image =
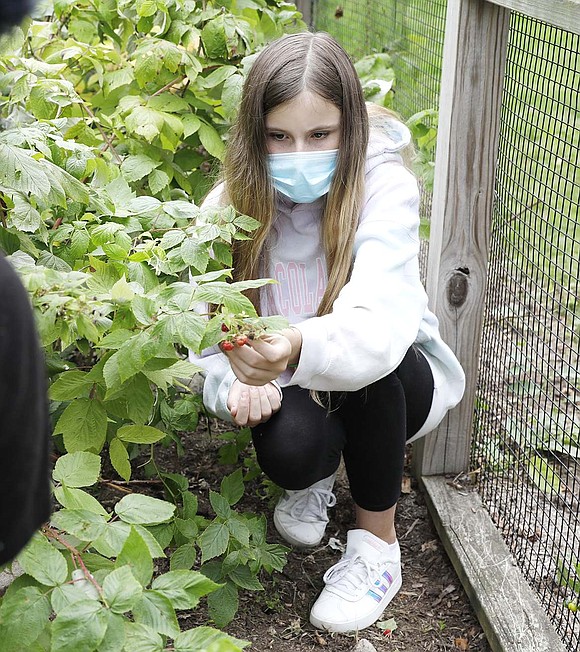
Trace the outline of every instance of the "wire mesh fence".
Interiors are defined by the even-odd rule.
[[[579,354],[580,326],[580,106],[580,36],[512,12],[503,93],[491,249],[471,466],[478,475],[478,491],[520,566],[569,650],[580,650],[580,599],[580,385]],[[314,28],[332,33],[355,59],[372,52],[389,52],[396,75],[395,108],[405,120],[422,110],[438,106],[446,1],[352,0],[342,5],[333,0],[314,0]],[[428,185],[422,211],[430,213]]]
[[[389,54],[395,75],[393,107],[405,122],[420,112],[426,112],[420,118],[426,126],[436,126],[440,87],[442,55],[447,0],[342,0],[314,0],[312,7],[313,23],[316,29],[332,34],[355,60],[369,54],[379,52]],[[432,172],[435,155],[434,144],[419,153],[418,178],[421,189],[421,215],[424,227],[423,232],[428,234],[428,223],[431,210],[432,184]],[[428,252],[428,240],[424,239],[421,253],[421,269],[425,277]]]
[[[518,14],[512,13],[502,103],[498,165],[492,239],[473,454],[474,466],[480,470],[479,492],[519,564],[571,651],[580,649],[580,622],[573,610],[580,593],[580,373],[578,367],[578,346],[580,331],[580,117],[578,113],[580,94],[580,36]]]

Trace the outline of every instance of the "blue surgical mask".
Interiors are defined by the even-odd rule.
[[[338,149],[312,152],[295,152],[271,154],[268,157],[270,173],[275,188],[296,203],[310,203],[321,197],[329,191],[336,168]]]

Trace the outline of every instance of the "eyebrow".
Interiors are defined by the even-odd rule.
[[[340,123],[329,125],[323,125],[317,126],[309,130],[310,132],[323,131],[331,131],[340,127]],[[286,131],[285,129],[276,127],[275,125],[265,127],[270,131],[278,131],[282,132]]]

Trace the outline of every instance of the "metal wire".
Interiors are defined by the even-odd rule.
[[[580,37],[519,14],[512,13],[502,105],[494,215],[473,454],[473,465],[480,470],[479,491],[528,581],[533,586],[569,650],[580,649],[580,620],[567,604],[578,601],[580,590],[580,377],[578,369],[578,344],[580,332],[580,148]]]
[[[334,36],[355,60],[372,53],[389,53],[396,79],[394,92],[393,109],[400,114],[403,120],[407,120],[420,111],[438,109],[447,0],[315,0],[313,4],[313,23],[316,30],[325,31]],[[421,189],[421,216],[427,232],[431,212],[432,190],[430,179],[419,174],[418,178]],[[423,240],[420,259],[422,275],[426,276],[428,241]],[[426,155],[426,164],[435,162],[435,147]],[[428,117],[425,122],[429,127],[432,123]]]
[[[394,108],[406,120],[419,110],[438,108],[440,86],[442,53],[447,0],[356,0],[349,2],[338,0],[315,0],[313,5],[314,25],[317,30],[326,31],[334,36],[355,60],[375,52],[385,52],[391,55],[396,77]]]
[[[579,354],[580,322],[580,39],[578,35],[512,12],[503,96],[491,248],[472,457],[473,468],[479,472],[478,492],[569,650],[580,650],[580,615],[567,606],[580,600],[580,385]],[[420,110],[438,107],[446,0],[314,0],[314,27],[332,33],[355,59],[376,51],[390,53],[396,76],[394,107],[405,120]],[[430,214],[430,192],[424,192],[423,215]]]

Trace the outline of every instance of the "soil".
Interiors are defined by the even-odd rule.
[[[353,649],[359,639],[367,639],[377,651],[406,652],[460,650],[487,652],[491,650],[467,597],[435,531],[420,490],[410,475],[405,477],[397,514],[397,525],[403,563],[403,587],[384,613],[382,622],[393,618],[397,626],[390,625],[391,631],[374,626],[354,635],[334,635],[317,631],[308,621],[309,609],[321,589],[323,573],[340,558],[340,552],[327,544],[332,537],[344,544],[347,531],[354,527],[354,513],[345,475],[340,471],[336,486],[337,506],[330,510],[330,522],[322,546],[310,551],[290,550],[287,564],[282,572],[260,577],[265,592],[241,592],[239,609],[235,618],[225,630],[232,635],[250,642],[252,651],[301,652],[320,650],[346,652]],[[179,457],[173,447],[166,449],[156,461],[165,470],[184,474],[190,478],[190,486],[200,499],[200,513],[211,512],[208,499],[209,489],[219,490],[221,479],[236,469],[218,463],[218,449],[224,443],[216,435],[208,435],[207,424],[201,423],[197,432],[183,437],[185,454]],[[262,477],[247,484],[245,495],[236,507],[239,511],[266,515],[268,519],[268,542],[284,544],[272,524],[270,503],[265,495]],[[205,612],[202,607],[182,621],[183,628],[204,624]],[[220,431],[220,422],[212,422],[212,432]]]

